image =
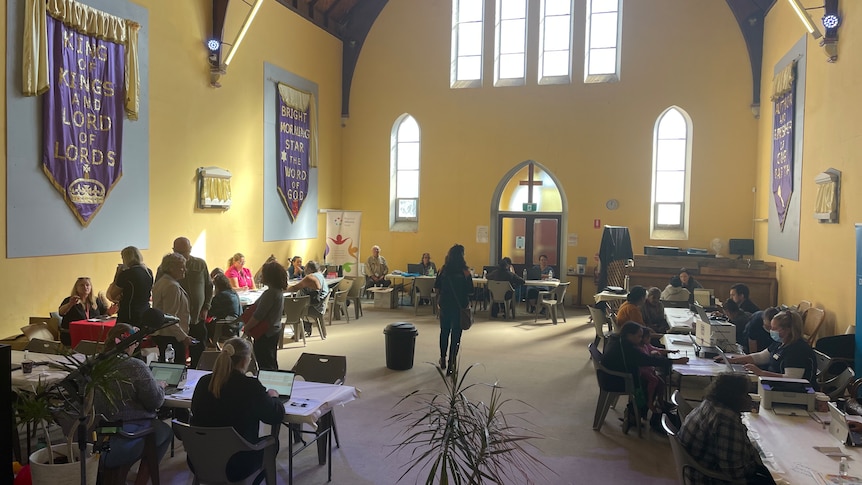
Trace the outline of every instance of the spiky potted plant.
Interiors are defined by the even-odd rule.
[[[524,401],[503,398],[499,384],[467,383],[466,378],[477,364],[472,364],[462,374],[456,370],[452,376],[446,376],[444,372],[435,366],[444,386],[443,390],[419,390],[411,392],[396,404],[396,408],[410,406],[392,417],[393,425],[404,427],[397,433],[400,439],[389,456],[406,450],[411,457],[398,481],[417,468],[427,485],[502,483],[532,483],[550,469],[523,446],[529,441],[542,438],[538,433],[528,428],[529,424],[520,412],[504,412],[504,408],[517,404],[529,407]],[[482,390],[491,390],[487,402],[470,397]]]

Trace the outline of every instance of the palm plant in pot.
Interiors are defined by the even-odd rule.
[[[524,483],[532,483],[550,469],[523,446],[530,440],[541,439],[540,435],[527,427],[528,423],[520,412],[508,413],[503,410],[514,404],[528,405],[522,401],[502,398],[500,385],[495,384],[467,383],[466,377],[477,364],[473,364],[461,374],[456,370],[451,377],[435,366],[444,386],[443,390],[419,390],[411,392],[397,403],[396,407],[410,406],[407,410],[397,413],[391,418],[394,424],[403,426],[398,435],[400,440],[390,454],[408,450],[410,458],[399,480],[415,469],[426,475],[425,485],[439,484]],[[490,390],[488,401],[475,400],[467,395],[474,394],[482,389]]]
[[[41,430],[48,446],[29,455],[34,483],[91,483],[95,484],[99,458],[86,449],[88,434],[95,424],[96,414],[94,405],[96,393],[102,393],[110,403],[117,402],[116,386],[110,384],[121,380],[117,374],[115,361],[96,357],[79,358],[68,354],[50,365],[68,373],[66,377],[56,382],[45,383],[40,380],[33,390],[20,392],[16,406],[17,423]],[[52,444],[49,431],[50,424],[59,424],[65,438],[63,444]],[[82,453],[86,460],[86,464],[79,463]]]

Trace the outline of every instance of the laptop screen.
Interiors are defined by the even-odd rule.
[[[176,363],[168,363],[154,362],[149,365],[156,381],[164,381],[170,386],[178,386],[182,378],[183,373],[185,369],[185,365]]]
[[[697,312],[699,317],[703,322],[707,323],[711,322],[709,317],[706,313],[702,305],[696,303],[694,306]]]
[[[696,303],[704,307],[710,307],[712,304],[712,298],[714,295],[714,289],[709,289],[698,288],[694,290],[694,299]]]
[[[282,398],[290,398],[295,378],[295,373],[284,370],[260,370],[259,372],[258,379],[265,389],[273,389],[277,391]]]
[[[422,274],[424,270],[424,269],[423,265],[419,264],[408,264],[407,267],[407,272],[413,274]]]

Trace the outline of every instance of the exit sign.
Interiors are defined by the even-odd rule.
[[[537,209],[537,203],[523,203],[522,206],[522,210],[525,212],[535,212]]]

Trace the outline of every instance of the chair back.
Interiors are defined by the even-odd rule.
[[[676,406],[679,417],[682,423],[686,418],[693,410],[691,404],[683,398],[678,389],[673,392],[671,396],[671,402]]]
[[[508,291],[514,291],[511,284],[507,281],[492,281],[487,282],[489,292],[493,303],[505,303],[505,296]]]
[[[233,483],[227,475],[227,466],[230,459],[238,453],[261,450],[268,446],[273,446],[275,442],[274,438],[270,436],[254,444],[249,443],[239,435],[233,427],[206,427],[192,426],[173,419],[172,426],[175,436],[183,442],[189,464],[193,471],[197,483],[217,483],[222,484]],[[257,475],[263,470],[263,465],[250,473],[248,477]]]
[[[831,400],[835,400],[840,397],[844,397],[847,387],[854,381],[855,376],[852,368],[846,366],[846,363],[837,361],[832,365],[839,366],[843,365],[844,369],[834,374],[830,373],[828,369],[820,374],[817,379],[821,391],[829,396]]]
[[[354,284],[354,280],[350,279],[344,278],[336,285],[335,289],[339,292],[343,291],[347,296],[351,289]]]
[[[351,285],[348,291],[347,298],[359,298],[363,294],[365,286],[364,283],[366,278],[362,277],[355,278],[353,277],[345,277],[345,281],[346,280],[352,281]]]
[[[431,298],[434,290],[435,278],[416,278],[414,281],[414,287],[418,293],[419,298]]]
[[[828,355],[816,349],[813,349],[815,356],[816,363],[817,367],[817,373],[818,375],[826,371],[830,364],[832,360]]]
[[[307,295],[302,296],[284,296],[284,310],[285,324],[289,325],[294,324],[302,320],[308,313],[310,297]]]
[[[104,347],[104,342],[99,342],[88,340],[81,340],[75,348],[75,352],[89,356],[94,355],[103,351]]]
[[[215,362],[217,358],[221,352],[217,350],[208,350],[203,352],[202,352],[200,357],[198,361],[197,370],[210,371],[214,369]]]
[[[333,306],[345,304],[347,300],[348,290],[340,290],[335,292],[333,300]]]
[[[811,306],[806,312],[804,316],[803,334],[808,343],[813,347],[817,337],[819,330],[823,323],[825,315],[825,310]]]
[[[563,305],[564,303],[566,293],[570,282],[561,282],[557,287],[553,289],[553,292],[558,305]]]
[[[302,376],[307,382],[315,382],[331,384],[342,384],[346,377],[346,356],[331,355],[307,353],[302,353],[292,369],[297,375]]]
[[[594,324],[595,329],[596,333],[596,337],[604,338],[605,332],[606,327],[610,329],[610,323],[604,310],[596,308],[592,306],[588,306],[589,311]]]
[[[797,312],[799,312],[802,316],[808,310],[812,307],[812,303],[810,301],[806,300],[802,300],[797,306]]]
[[[724,474],[707,469],[699,464],[683,447],[677,435],[678,431],[667,415],[662,415],[662,426],[667,434],[670,442],[673,455],[677,470],[677,475],[680,483],[686,483],[685,478],[685,469],[691,468],[706,476],[715,480],[721,480],[725,482],[736,483],[732,478]]]

